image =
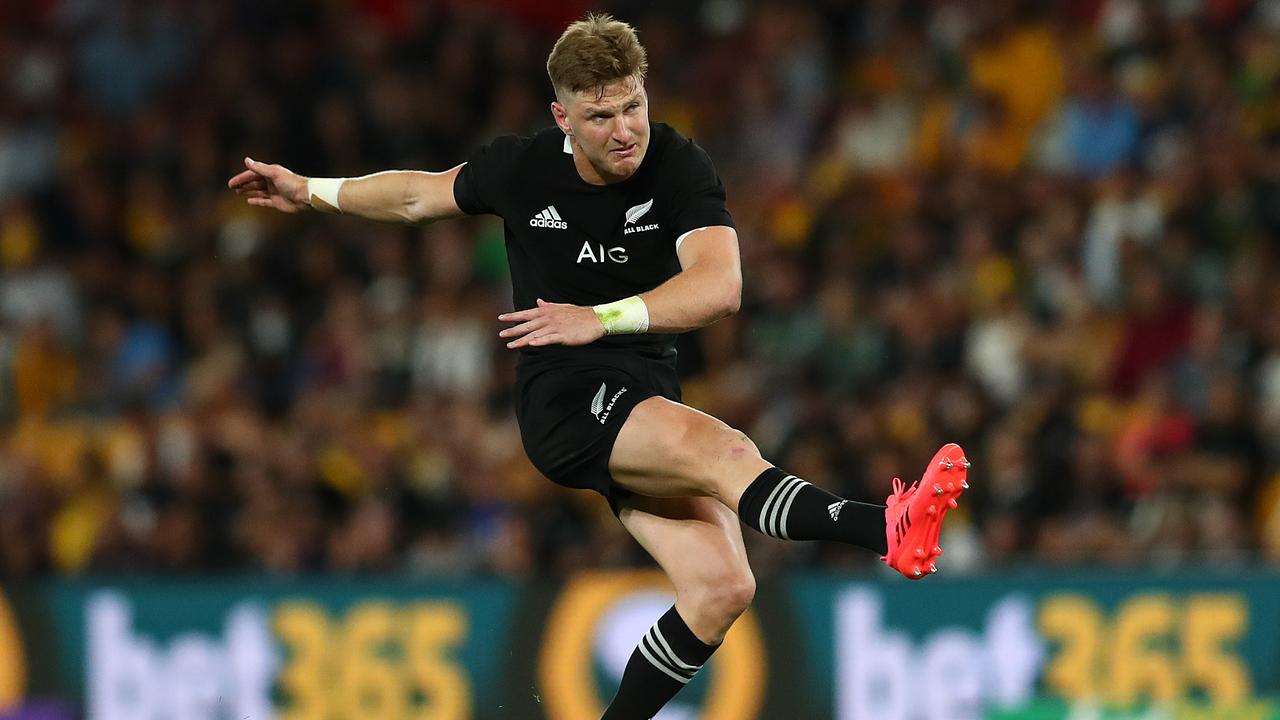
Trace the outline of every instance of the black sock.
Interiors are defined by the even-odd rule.
[[[860,546],[881,555],[887,552],[884,506],[845,500],[774,467],[763,471],[748,487],[740,498],[738,512],[741,521],[756,530],[773,537],[791,540],[834,540]]]
[[[718,646],[706,645],[693,634],[673,606],[647,632],[628,661],[616,695],[600,720],[649,720],[694,676]]]

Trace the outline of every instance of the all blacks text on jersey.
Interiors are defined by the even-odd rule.
[[[638,226],[629,226],[624,228],[624,235],[629,235],[638,232],[648,231],[658,229],[659,225],[660,224],[655,223],[651,224]]]
[[[635,223],[649,211],[653,205],[654,201],[652,198],[646,202],[630,208],[625,212],[624,219],[624,226],[623,235],[629,235],[638,232],[642,232],[656,229],[660,226],[656,223],[644,225],[636,225]]]

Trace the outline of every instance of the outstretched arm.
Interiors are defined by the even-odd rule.
[[[453,183],[462,165],[440,173],[392,170],[343,180],[334,197],[337,207],[318,194],[316,185],[326,181],[331,187],[337,184],[334,179],[309,178],[297,174],[280,165],[264,163],[245,157],[246,170],[229,179],[228,185],[252,205],[273,208],[282,212],[295,213],[310,207],[323,210],[342,213],[379,221],[411,223],[428,222],[463,215],[454,198]]]
[[[740,304],[742,282],[737,232],[729,226],[715,226],[694,231],[685,238],[678,249],[682,271],[651,291],[623,301],[632,305],[640,301],[647,315],[647,328],[641,332],[670,333],[683,332],[706,326],[737,311]],[[518,323],[500,332],[500,336],[508,339],[507,348],[558,344],[582,345],[595,341],[606,334],[606,325],[612,323],[609,314],[614,310],[545,302],[539,298],[537,307],[499,315],[499,321]],[[625,306],[615,312],[628,313]]]

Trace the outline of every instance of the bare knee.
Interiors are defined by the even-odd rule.
[[[710,422],[708,432],[714,434],[714,442],[718,450],[719,458],[731,462],[760,459],[761,455],[758,448],[746,434],[717,420]]]
[[[721,598],[719,610],[726,616],[735,619],[745,612],[753,601],[756,590],[756,583],[753,573],[748,569],[734,574],[718,589]]]
[[[695,585],[682,589],[678,602],[692,631],[705,642],[715,645],[721,641],[734,621],[747,610],[754,598],[756,587],[755,577],[748,567],[730,570],[703,578]]]
[[[680,467],[687,473],[706,491],[714,495],[720,495],[723,490],[722,486],[726,478],[733,478],[741,474],[740,469],[745,466],[754,466],[763,462],[758,448],[747,435],[713,418],[702,416],[685,424],[680,433],[674,439],[677,445],[670,450],[679,460]]]

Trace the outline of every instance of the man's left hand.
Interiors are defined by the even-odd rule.
[[[499,321],[519,323],[500,332],[499,337],[508,338],[507,347],[513,349],[529,346],[561,345],[576,346],[588,344],[604,336],[606,331],[592,308],[560,303],[550,303],[538,298],[536,307],[498,315]]]

